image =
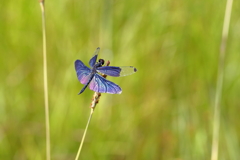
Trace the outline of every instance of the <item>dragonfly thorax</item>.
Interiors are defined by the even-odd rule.
[[[92,75],[94,75],[96,73],[98,72],[96,71],[98,67],[102,67],[104,63],[104,60],[103,59],[99,59],[97,63],[93,66],[92,71]]]

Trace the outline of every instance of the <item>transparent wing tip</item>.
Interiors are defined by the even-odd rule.
[[[97,55],[99,53],[100,49],[100,47],[98,47],[94,53],[94,55]]]

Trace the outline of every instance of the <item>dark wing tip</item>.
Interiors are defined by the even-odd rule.
[[[137,72],[137,70],[138,69],[134,68],[134,72]]]

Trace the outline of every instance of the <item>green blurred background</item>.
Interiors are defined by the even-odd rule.
[[[116,78],[108,77],[108,79],[120,85],[123,91],[121,95],[103,94],[91,121],[80,159],[87,160],[93,159],[110,160],[199,160],[210,159],[212,138],[213,105],[216,85],[218,58],[226,1],[222,0],[202,1],[198,0],[151,0],[147,1],[125,0],[114,0],[92,1],[74,0],[50,1],[46,0],[47,49],[51,139],[51,159],[62,160],[74,159],[90,112],[90,105],[93,91],[87,89],[81,96],[77,95],[83,85],[78,82],[74,68],[74,60],[81,59],[86,65],[97,47],[101,48],[99,58],[111,61],[111,65],[120,66],[134,65],[138,70],[136,74],[126,77]],[[10,0],[1,2],[0,27],[0,68],[0,159],[19,160],[40,160],[45,159],[45,125],[43,87],[41,10],[38,1],[27,0],[17,1]],[[234,1],[233,6],[227,50],[221,109],[221,119],[219,149],[219,160],[229,159],[234,160],[240,160],[240,103],[239,99],[240,91],[240,53],[240,1]]]

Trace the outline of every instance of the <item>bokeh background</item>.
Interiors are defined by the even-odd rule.
[[[210,159],[212,138],[213,107],[215,94],[219,51],[226,1],[222,0],[203,1],[179,0],[114,0],[93,1],[73,0],[52,0],[45,3],[46,11],[48,74],[51,138],[51,159],[62,160],[74,159],[90,112],[90,105],[93,92],[88,89],[81,95],[77,95],[83,85],[78,82],[74,68],[74,60],[81,59],[86,65],[97,47],[101,48],[99,57],[109,61],[115,66],[135,66],[139,71],[131,76],[117,78],[108,77],[108,79],[120,85],[123,91],[121,95],[103,94],[91,121],[80,159],[87,160],[93,159],[110,160],[199,160]],[[45,159],[45,126],[43,84],[42,30],[41,11],[38,1],[30,1],[26,0],[16,1],[1,1],[0,10],[0,68],[0,159],[19,160],[40,160]],[[221,103],[221,117],[219,149],[219,160],[229,159],[234,160],[240,159],[240,103],[239,99],[240,91],[240,53],[240,2],[234,0],[226,53],[223,89]]]

